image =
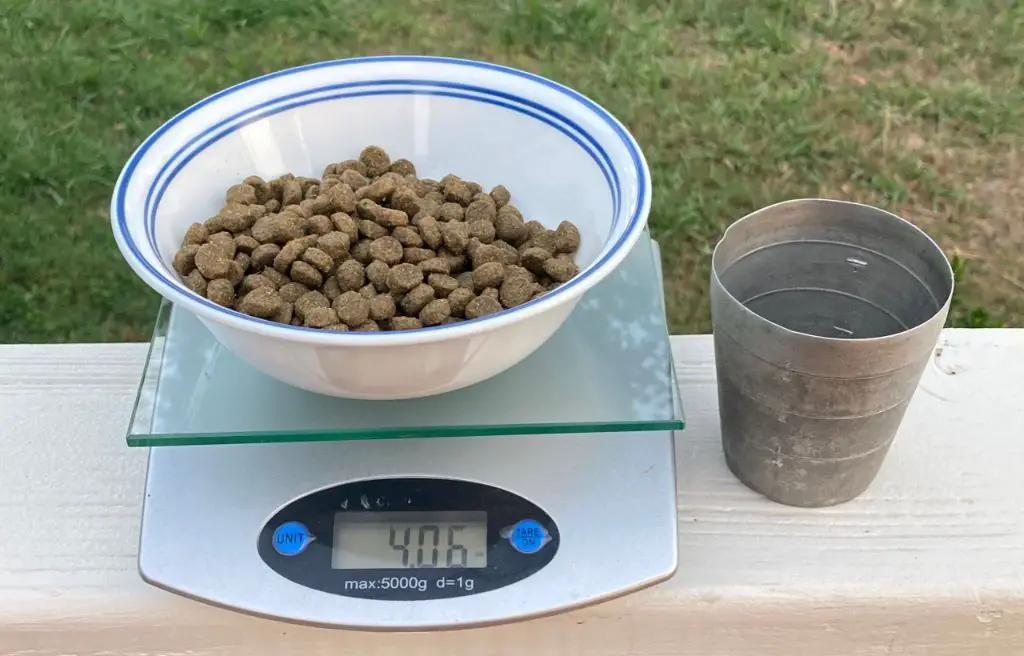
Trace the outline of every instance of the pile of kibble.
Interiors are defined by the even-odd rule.
[[[505,187],[499,185],[487,193],[476,183],[449,174],[439,181],[418,178],[413,164],[405,158],[393,161],[381,147],[367,146],[356,159],[328,165],[320,179],[285,174],[268,182],[254,175],[227,189],[224,206],[216,216],[190,226],[172,264],[190,289],[216,303],[248,315],[287,324],[338,331],[403,330],[450,323],[487,316],[524,303],[565,283],[580,272],[573,258],[581,239],[576,225],[564,220],[553,231],[536,221],[525,221]]]

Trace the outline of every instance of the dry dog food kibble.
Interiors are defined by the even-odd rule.
[[[526,303],[571,280],[581,271],[573,258],[580,246],[580,232],[572,222],[562,221],[553,229],[525,217],[512,203],[511,192],[500,184],[487,191],[476,183],[450,173],[438,179],[417,177],[416,166],[407,159],[394,159],[381,147],[370,145],[355,158],[328,165],[319,179],[286,174],[268,181],[252,175],[224,191],[225,203],[217,215],[189,226],[173,259],[173,267],[189,290],[223,306],[254,317],[285,324],[332,331],[396,331],[443,325],[489,316]]]

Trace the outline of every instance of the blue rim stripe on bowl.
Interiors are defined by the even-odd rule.
[[[501,98],[527,106],[560,121],[569,126],[585,139],[600,153],[614,180],[614,203],[617,208],[620,200],[617,193],[621,187],[618,177],[607,154],[597,141],[576,123],[563,115],[535,102],[508,93],[465,84],[426,80],[378,80],[334,84],[284,95],[247,108],[240,112],[218,122],[191,139],[172,155],[153,179],[159,181],[176,159],[209,133],[235,121],[245,118],[245,122],[250,122],[247,116],[255,111],[277,105],[286,101],[336,90],[373,86],[387,86],[432,87],[478,93],[482,95]],[[143,216],[148,216],[151,210],[152,188],[146,199]],[[536,118],[541,118],[530,112],[521,112]],[[558,126],[553,126],[565,133],[564,129]]]
[[[612,228],[619,224],[618,215],[622,200],[620,183],[608,155],[601,146],[596,146],[598,153],[594,152],[576,135],[548,118],[508,103],[487,98],[455,92],[413,89],[395,89],[356,91],[326,95],[320,95],[325,88],[312,89],[303,94],[290,94],[289,99],[297,95],[316,96],[266,108],[270,103],[264,103],[251,109],[265,108],[259,112],[246,111],[235,115],[202,132],[173,154],[158,172],[147,194],[145,205],[146,236],[152,249],[158,252],[155,234],[156,215],[164,193],[184,166],[207,148],[227,135],[247,125],[275,114],[298,107],[337,99],[379,95],[428,95],[458,98],[495,105],[527,115],[552,127],[573,140],[600,168],[611,193],[613,205],[616,209]],[[186,150],[204,137],[208,137],[188,154],[182,157]],[[224,125],[233,121],[232,125],[211,135],[215,127]],[[577,128],[592,144],[592,137],[581,129]],[[166,170],[177,162],[169,174]]]
[[[321,62],[282,70],[242,82],[205,98],[179,113],[151,134],[130,157],[117,184],[113,206],[120,235],[139,264],[168,286],[168,293],[200,303],[218,312],[275,328],[320,333],[324,332],[315,329],[281,324],[248,316],[215,304],[197,295],[187,292],[176,283],[169,280],[140,254],[127,230],[125,199],[127,189],[139,163],[155,142],[166,132],[189,115],[208,104],[247,87],[267,80],[321,68],[354,65],[362,63],[387,62],[435,63],[491,70],[523,78],[548,87],[571,98],[590,109],[617,134],[627,150],[638,175],[638,187],[636,197],[636,208],[622,236],[603,258],[592,265],[590,271],[596,269],[621,248],[639,219],[646,201],[646,188],[649,184],[641,155],[634,141],[622,125],[608,112],[585,96],[563,85],[530,73],[501,65],[462,59],[425,56],[380,56]],[[499,314],[505,316],[563,292],[589,275],[586,273],[538,300],[526,303]],[[422,333],[443,330],[445,325],[402,332]],[[500,315],[492,315],[470,321],[474,323],[490,321]],[[358,335],[358,332],[349,332],[344,335]]]

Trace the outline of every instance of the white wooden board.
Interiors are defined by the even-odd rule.
[[[744,488],[728,472],[721,456],[710,336],[672,338],[688,425],[678,438],[681,569],[672,580],[648,591],[564,615],[496,628],[429,634],[372,634],[315,629],[252,618],[183,599],[143,584],[136,571],[137,532],[146,450],[126,448],[123,439],[146,349],[139,345],[0,346],[0,655],[112,654],[253,655],[530,654],[757,656],[926,654],[930,656],[1024,655],[1024,330],[952,331],[944,336],[878,480],[860,499],[835,509],[799,510],[772,504]]]

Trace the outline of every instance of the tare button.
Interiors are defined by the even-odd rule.
[[[524,554],[534,554],[541,550],[550,540],[550,536],[542,524],[532,519],[523,519],[518,522],[507,531],[507,538],[514,550]]]
[[[315,538],[303,523],[295,521],[290,521],[282,524],[275,529],[272,537],[273,547],[277,553],[283,556],[294,556],[302,553]]]

